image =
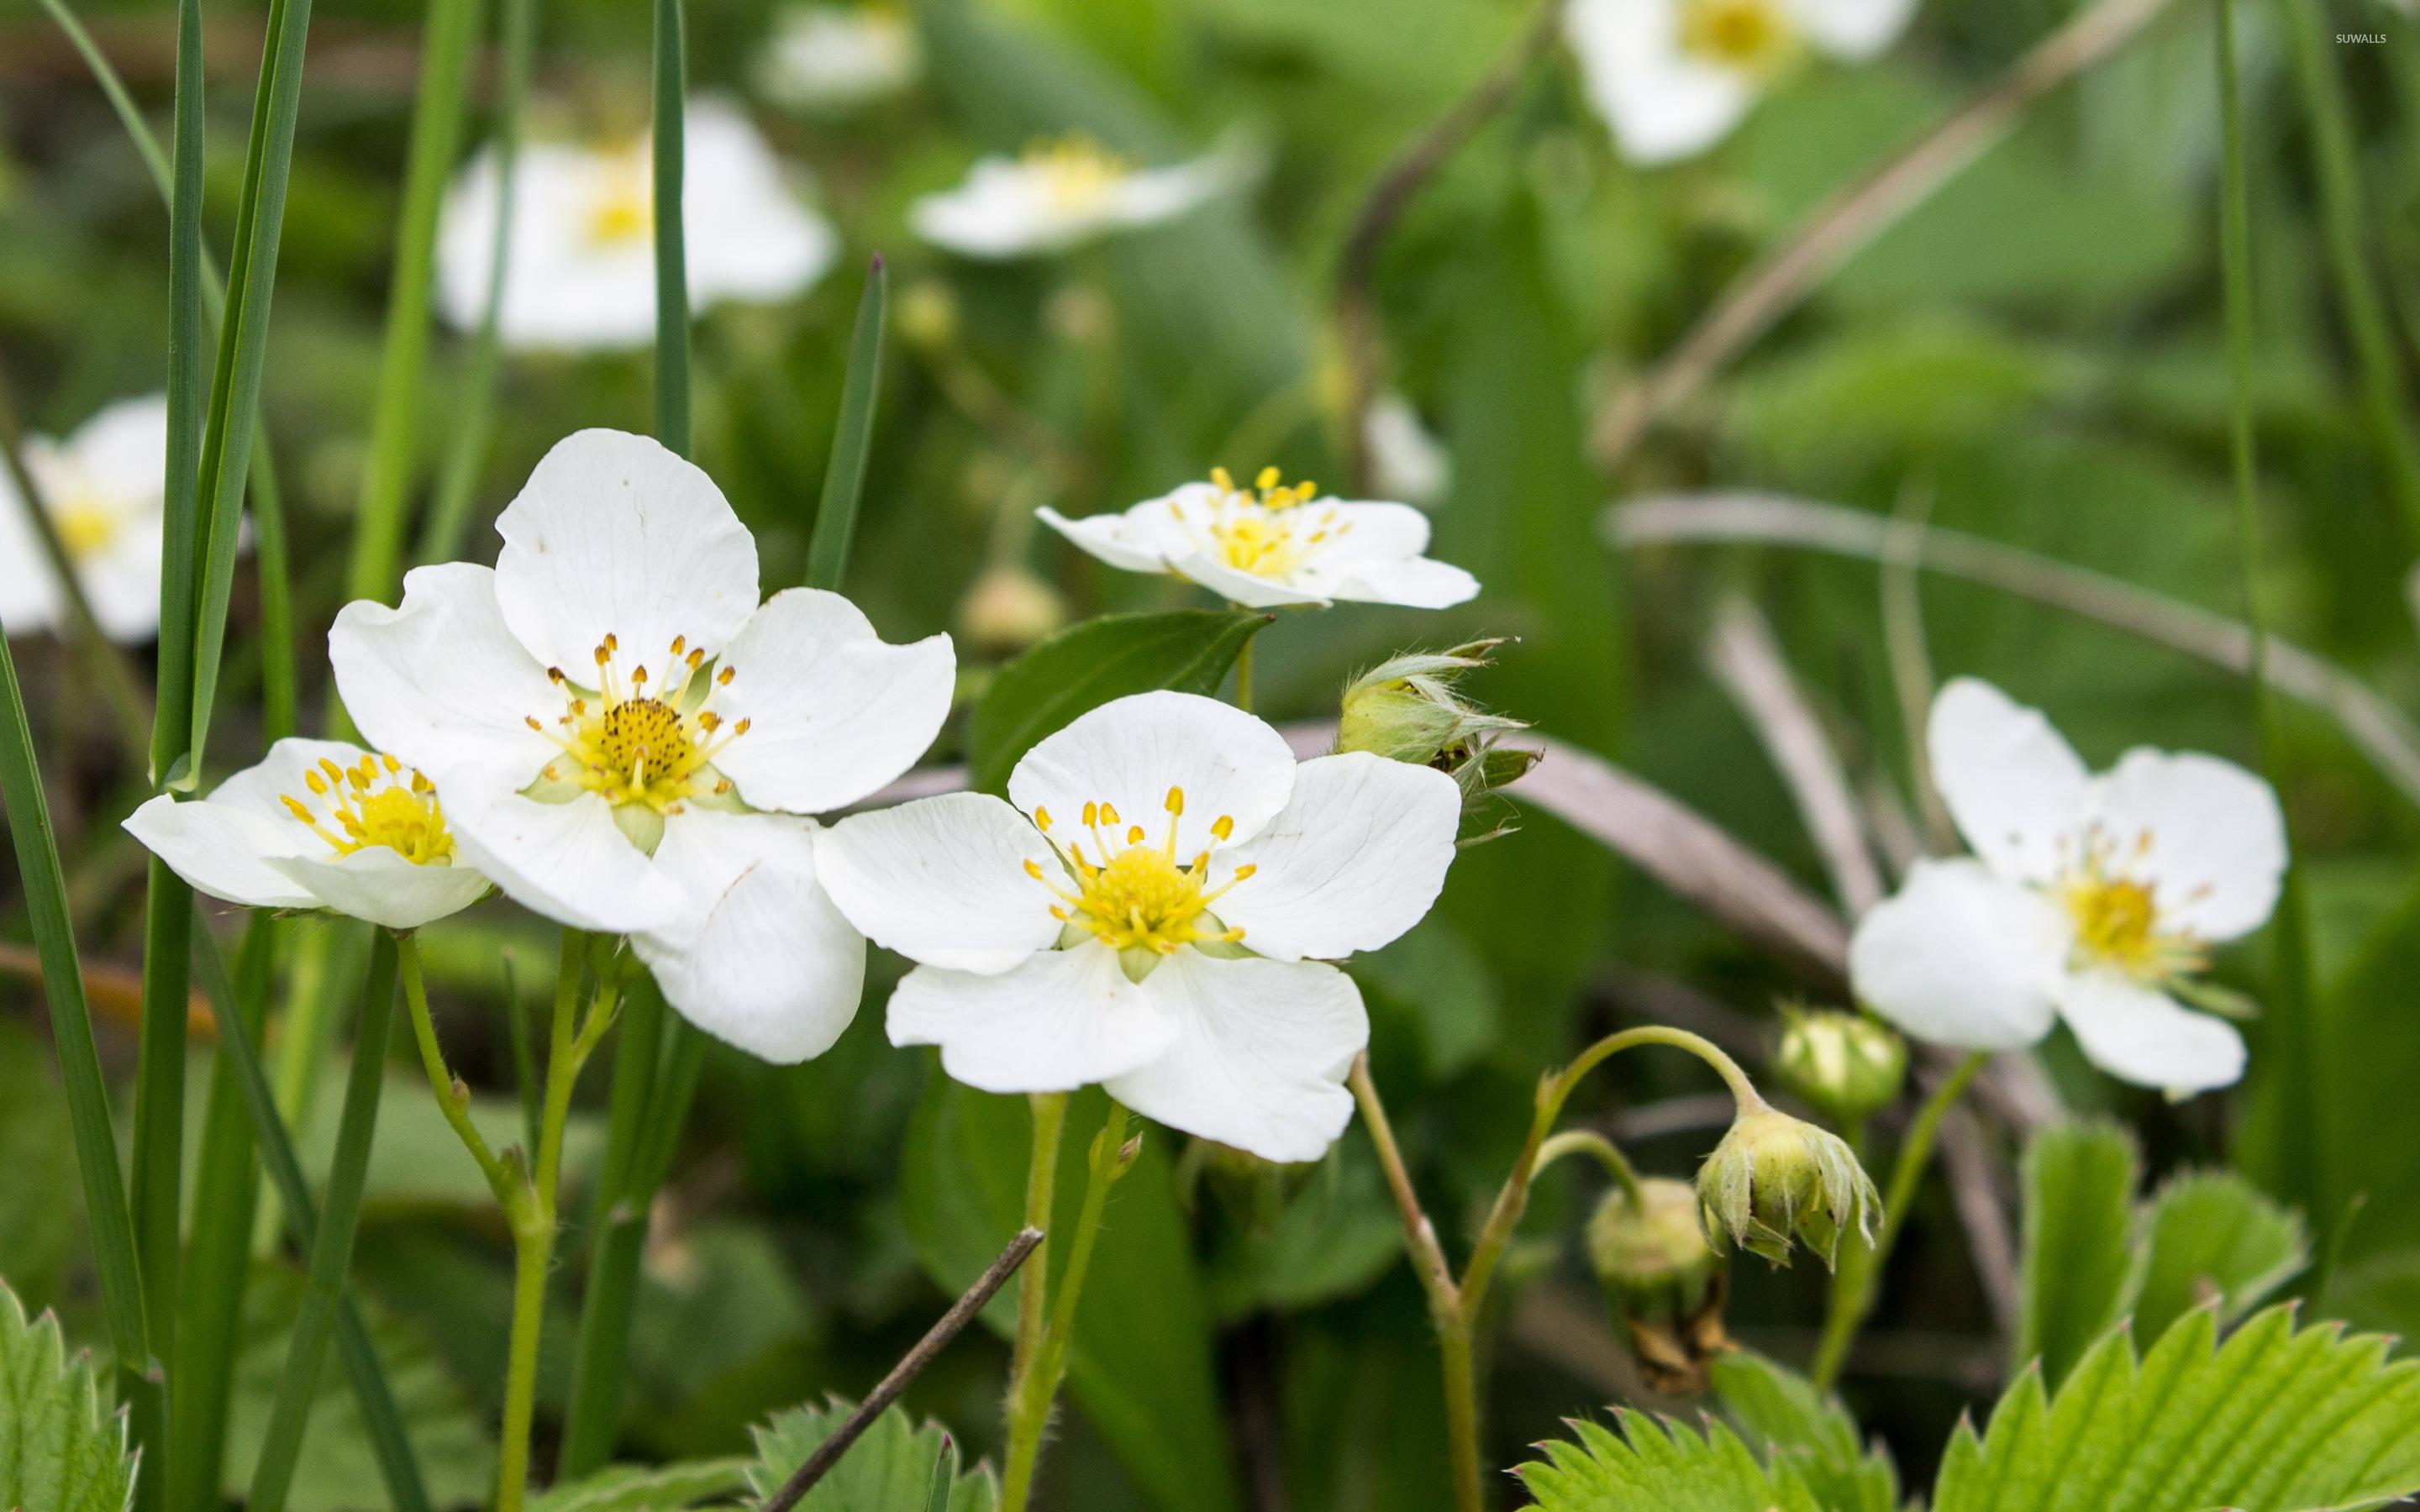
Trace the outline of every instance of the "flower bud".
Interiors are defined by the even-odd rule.
[[[1015,654],[1048,636],[1066,623],[1067,611],[1063,598],[1047,583],[1023,567],[1010,565],[987,569],[970,588],[959,609],[959,623],[970,642],[981,651],[999,655]]]
[[[1349,685],[1343,696],[1337,748],[1338,751],[1366,751],[1395,761],[1435,767],[1454,777],[1464,789],[1466,809],[1491,791],[1519,778],[1537,760],[1535,751],[1497,748],[1494,742],[1505,732],[1526,728],[1525,722],[1486,713],[1460,698],[1453,685],[1468,671],[1490,664],[1488,656],[1502,640],[1477,641],[1436,654],[1415,653],[1399,656],[1361,674]]]
[[[1697,1195],[1687,1182],[1652,1177],[1640,1182],[1637,1198],[1619,1185],[1607,1193],[1587,1227],[1588,1253],[1611,1309],[1627,1327],[1634,1351],[1652,1386],[1667,1395],[1696,1396],[1707,1390],[1707,1362],[1734,1347],[1722,1329],[1722,1310],[1727,1276],[1726,1261],[1708,1242],[1699,1215]]]
[[[1773,1063],[1776,1072],[1791,1088],[1831,1119],[1846,1123],[1863,1120],[1895,1102],[1903,1087],[1909,1054],[1903,1038],[1877,1020],[1853,1011],[1784,1010],[1790,1019]]]
[[[1811,1124],[1761,1104],[1742,1113],[1697,1175],[1697,1193],[1706,1234],[1718,1248],[1729,1243],[1751,1250],[1776,1265],[1787,1266],[1794,1237],[1832,1266],[1843,1230],[1853,1228],[1869,1239],[1881,1204],[1878,1190],[1843,1140]]]

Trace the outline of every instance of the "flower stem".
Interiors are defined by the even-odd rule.
[[[1077,1309],[1095,1245],[1109,1190],[1130,1166],[1137,1151],[1127,1139],[1128,1111],[1113,1100],[1091,1147],[1085,1193],[1068,1248],[1065,1270],[1052,1303],[1048,1321],[1013,1386],[1009,1405],[1009,1437],[1001,1503],[1002,1512],[1025,1512],[1043,1438],[1071,1346]],[[1065,1094],[1056,1094],[1060,1114],[1063,1118]],[[1022,1343],[1026,1318],[1021,1306],[1019,1335]],[[1037,1245],[1034,1260],[1042,1258]]]
[[[1530,1177],[1531,1185],[1548,1167],[1566,1155],[1586,1154],[1596,1160],[1636,1204],[1645,1199],[1637,1169],[1619,1147],[1604,1135],[1590,1130],[1575,1130],[1554,1134],[1543,1144]]]
[[[1883,1228],[1869,1246],[1851,1238],[1845,1245],[1832,1283],[1829,1311],[1809,1377],[1820,1391],[1835,1385],[1851,1346],[1872,1304],[1881,1269],[1894,1246],[1945,1117],[1989,1059],[1987,1053],[1976,1052],[1962,1059],[1931,1093],[1899,1146],[1884,1206]]]
[[[1039,1093],[1029,1096],[1032,1120],[1032,1136],[1024,1214],[1024,1227],[1041,1229],[1047,1237],[1025,1266],[1019,1279],[1017,1326],[1014,1346],[1010,1399],[1012,1407],[1035,1353],[1046,1320],[1048,1264],[1047,1234],[1051,1224],[1058,1159],[1069,1093]]]
[[[422,961],[415,935],[411,932],[395,933],[400,977],[421,1060],[442,1115],[480,1168],[499,1204],[510,1215],[519,1198],[519,1185],[468,1116],[469,1090],[447,1068],[436,1033],[427,996]]]

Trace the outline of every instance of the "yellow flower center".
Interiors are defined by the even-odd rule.
[[[644,149],[631,149],[626,160],[613,168],[600,193],[588,207],[584,230],[589,243],[600,249],[610,249],[648,238],[654,230],[651,164]]]
[[[665,661],[671,674],[659,677],[642,662],[625,676],[617,671],[618,639],[610,632],[596,649],[597,683],[595,692],[574,687],[560,669],[550,669],[549,677],[566,693],[566,710],[550,727],[534,715],[524,721],[555,742],[565,754],[545,766],[543,779],[599,794],[617,808],[637,804],[659,814],[677,812],[684,800],[728,794],[733,785],[711,768],[712,758],[752,727],[746,717],[728,725],[708,704],[715,691],[731,684],[737,669],[726,663],[708,675],[705,649],[689,647],[685,636],[674,638]]]
[[[1317,485],[1307,480],[1290,486],[1282,485],[1280,471],[1272,467],[1262,470],[1252,489],[1239,489],[1224,468],[1214,468],[1210,479],[1218,493],[1205,520],[1190,517],[1181,503],[1171,511],[1179,522],[1205,533],[1210,555],[1224,565],[1254,577],[1282,581],[1307,563],[1318,551],[1351,531],[1350,522],[1341,523],[1335,508],[1314,510],[1304,507],[1318,496]]]
[[[1064,210],[1083,209],[1097,204],[1132,171],[1125,159],[1101,148],[1097,144],[1083,136],[1072,136],[1029,147],[1023,158],[1024,165],[1035,175],[1051,205]]]
[[[303,776],[309,798],[280,795],[287,811],[324,841],[340,856],[382,845],[416,865],[451,865],[454,844],[432,785],[421,774],[402,766],[393,756],[365,756],[359,764],[349,769],[325,757]]]
[[[118,516],[106,502],[91,497],[71,498],[54,509],[53,518],[62,545],[70,560],[83,561],[101,552],[114,541],[118,530]]]
[[[1685,52],[1700,60],[1764,79],[1781,72],[1798,58],[1802,40],[1777,0],[1685,0],[1681,20],[1681,45]]]
[[[2207,951],[2188,932],[2162,929],[2155,891],[2145,883],[2113,870],[2114,845],[2097,829],[2088,837],[2082,863],[2071,869],[2055,888],[2071,918],[2075,933],[2074,954],[2085,963],[2112,966],[2140,980],[2159,982],[2198,971],[2206,963]],[[2150,850],[2151,837],[2146,832],[2134,842],[2133,853],[2137,857]]]
[[[1074,933],[1088,933],[1118,952],[1142,952],[1141,961],[1171,954],[1182,946],[1242,941],[1245,931],[1223,925],[1209,906],[1255,872],[1253,865],[1238,866],[1222,886],[1204,888],[1211,852],[1204,850],[1187,864],[1177,861],[1177,825],[1185,806],[1182,788],[1171,787],[1164,806],[1170,819],[1161,843],[1149,844],[1143,826],[1125,825],[1109,801],[1086,802],[1081,824],[1092,838],[1098,863],[1087,856],[1081,840],[1063,846],[1050,833],[1052,819],[1047,809],[1036,809],[1032,820],[1058,853],[1074,889],[1060,885],[1040,863],[1028,861],[1025,871],[1063,902],[1049,909]],[[1223,815],[1210,826],[1218,841],[1233,835],[1233,819]]]

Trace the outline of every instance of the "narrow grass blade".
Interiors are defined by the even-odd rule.
[[[384,1074],[397,988],[397,954],[394,936],[383,932],[375,939],[335,1149],[325,1185],[325,1203],[310,1254],[309,1283],[292,1332],[284,1372],[245,1504],[249,1512],[283,1512],[316,1395],[318,1380],[330,1335],[334,1331],[342,1302]]]
[[[317,1249],[318,1213],[277,1101],[259,1057],[252,1027],[236,1010],[237,996],[214,941],[205,931],[197,936],[195,956],[201,979],[221,1027],[221,1043],[229,1055],[264,1165],[283,1204],[285,1216],[300,1249],[308,1254]],[[429,1501],[396,1400],[353,1298],[346,1296],[339,1308],[336,1343],[355,1392],[360,1413],[381,1469],[393,1512],[430,1512]]]
[[[558,1482],[584,1476],[607,1463],[617,1424],[640,1238],[644,1236],[646,1209],[633,1201],[628,1182],[644,1139],[664,1033],[665,1008],[653,984],[633,984],[622,1011],[609,1098],[606,1146],[590,1207],[587,1278],[574,1358],[573,1380],[557,1473]]]
[[[254,452],[251,490],[252,516],[256,526],[255,563],[258,593],[263,733],[270,744],[298,733],[298,662],[291,581],[291,568],[283,496],[270,459],[264,432]]]
[[[210,404],[203,434],[194,517],[203,556],[195,603],[188,773],[198,774],[215,695],[238,543],[243,491],[252,455],[256,408],[283,222],[312,0],[271,0],[228,281],[226,314],[220,333]]]
[[[684,213],[686,64],[683,0],[654,0],[653,194],[657,290],[656,419],[658,439],[669,449],[687,457],[691,448],[690,378],[690,311],[686,273]]]
[[[181,1259],[179,1232],[189,993],[188,960],[193,906],[193,890],[155,856],[148,862],[139,1036],[135,1077],[131,1187],[133,1231],[154,1358],[164,1364],[175,1356],[174,1333]],[[135,1425],[150,1474],[137,1478],[137,1507],[153,1508],[171,1477],[169,1426],[164,1416],[148,1438],[139,1412]]]
[[[861,492],[878,392],[887,291],[887,270],[878,254],[871,261],[858,311],[835,429],[834,440],[810,545],[805,585],[836,592],[844,577]]]
[[[0,627],[0,804],[4,804],[50,1011],[100,1278],[105,1321],[122,1374],[156,1382],[132,1220],[123,1185],[108,1096],[93,1038],[52,825],[4,625]]]
[[[257,1204],[258,1168],[251,1122],[228,1042],[223,1035],[214,1057],[194,1183],[192,1227],[171,1381],[176,1395],[168,1504],[177,1509],[217,1506],[234,1364],[240,1344],[242,1303],[251,1266],[251,1233]],[[236,990],[216,1011],[222,1022],[240,1017],[245,1036],[258,1034],[271,995],[276,926],[272,915],[253,914],[238,959]],[[196,939],[208,937],[208,929],[196,927]]]
[[[347,597],[383,599],[396,585],[406,527],[406,506],[418,449],[423,381],[430,338],[430,311],[438,218],[462,134],[473,47],[481,23],[481,0],[430,0],[422,36],[420,78],[408,157],[368,457],[356,513],[347,583]]]
[[[424,563],[450,561],[460,548],[492,431],[491,402],[501,358],[500,322],[504,271],[510,255],[521,123],[535,47],[536,0],[503,0],[503,72],[493,126],[500,198],[484,312],[463,383],[453,436],[417,549],[417,560]]]
[[[168,435],[163,494],[164,529],[151,774],[155,785],[168,783],[190,748],[196,562],[199,548],[198,473],[208,393],[203,320],[204,83],[199,0],[178,0],[173,156],[163,190],[169,201],[170,313],[166,395]],[[161,156],[153,142],[144,155],[155,163]],[[128,107],[122,118],[139,125],[140,117]],[[112,100],[124,100],[123,87],[110,90]],[[138,148],[149,140],[147,131],[137,135]]]

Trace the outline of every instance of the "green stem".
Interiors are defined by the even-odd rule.
[[[1017,1324],[1014,1342],[1010,1396],[1012,1412],[1033,1364],[1044,1327],[1048,1289],[1048,1235],[1051,1226],[1059,1156],[1069,1093],[1038,1093],[1029,1095],[1033,1131],[1023,1218],[1024,1226],[1041,1230],[1047,1237],[1035,1249],[1019,1275]]]
[[[1064,1273],[1051,1304],[1049,1320],[1012,1389],[1001,1512],[1023,1512],[1030,1499],[1043,1438],[1070,1351],[1078,1304],[1096,1243],[1109,1190],[1131,1165],[1137,1152],[1127,1138],[1128,1111],[1113,1100],[1090,1149],[1086,1186],[1075,1228],[1068,1243]],[[1020,1342],[1025,1315],[1020,1309]]]
[[[1637,1169],[1621,1149],[1603,1134],[1586,1129],[1557,1133],[1543,1143],[1530,1176],[1532,1187],[1546,1169],[1566,1155],[1584,1154],[1595,1159],[1636,1205],[1644,1203],[1644,1195]]]
[[[394,937],[399,961],[404,994],[421,1061],[443,1117],[480,1168],[495,1197],[510,1215],[520,1199],[520,1180],[493,1151],[469,1115],[470,1094],[467,1087],[446,1066],[426,994],[424,970],[416,937],[410,932],[396,932]],[[577,982],[577,963],[568,967]]]
[[[189,1011],[192,889],[156,856],[148,861],[144,964],[136,1070],[131,1191],[133,1229],[153,1358],[163,1365],[176,1357],[177,1290],[182,1257],[179,1237],[184,1092]],[[147,1402],[137,1399],[134,1427],[158,1492],[171,1480],[169,1396],[161,1396],[155,1420],[147,1422]],[[161,1504],[138,1495],[138,1505]]]
[[[653,28],[653,199],[657,290],[656,421],[658,439],[669,449],[685,456],[691,451],[690,311],[686,272],[683,201],[686,86],[685,29],[683,0],[655,0]]]
[[[1945,1117],[1989,1060],[1987,1053],[1976,1052],[1962,1059],[1926,1099],[1900,1145],[1885,1198],[1883,1227],[1869,1246],[1850,1237],[1843,1246],[1831,1288],[1829,1309],[1809,1377],[1820,1390],[1828,1391],[1836,1383],[1856,1335],[1871,1309],[1882,1267],[1894,1248]]]
[[[248,1512],[282,1512],[301,1453],[303,1433],[318,1397],[318,1379],[328,1341],[337,1327],[382,1085],[396,987],[397,948],[383,936],[373,948],[367,988],[363,998],[346,1098],[310,1260],[308,1283],[290,1337],[286,1365],[245,1504]]]

